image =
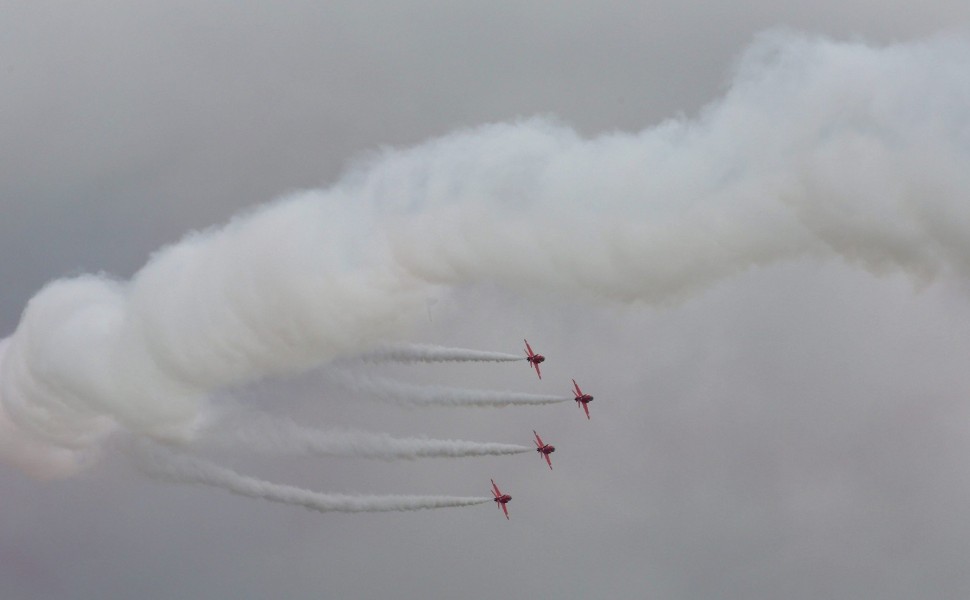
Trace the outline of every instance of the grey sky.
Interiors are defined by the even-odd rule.
[[[801,260],[744,272],[675,307],[598,306],[551,295],[524,297],[498,289],[463,289],[431,309],[432,318],[417,334],[426,342],[516,352],[523,335],[548,357],[541,384],[520,364],[381,367],[381,373],[419,382],[566,394],[571,376],[596,396],[589,422],[574,405],[496,410],[400,410],[343,397],[316,374],[257,384],[241,393],[247,403],[319,425],[528,445],[533,427],[557,447],[552,473],[534,455],[407,462],[219,456],[219,461],[268,479],[331,492],[485,494],[491,476],[514,496],[508,523],[490,506],[403,514],[323,515],[206,489],[151,482],[111,451],[96,469],[72,480],[42,483],[0,466],[0,576],[4,598],[328,598],[643,597],[679,599],[738,598],[956,598],[970,594],[967,453],[969,316],[966,282],[951,276],[921,287],[900,274],[877,277],[840,261]],[[0,336],[13,332],[25,303],[45,282],[64,275],[103,271],[127,278],[159,247],[287,191],[332,183],[350,162],[384,145],[405,146],[466,126],[550,113],[589,136],[612,130],[636,131],[682,113],[691,116],[724,93],[735,60],[760,30],[777,26],[877,44],[912,39],[966,24],[970,9],[958,1],[886,5],[862,1],[803,4],[743,2],[714,6],[609,2],[451,4],[442,2],[325,3],[60,3],[0,1],[0,320]]]

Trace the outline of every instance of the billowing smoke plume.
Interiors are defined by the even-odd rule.
[[[419,344],[396,344],[382,346],[359,357],[359,359],[372,362],[424,363],[447,362],[509,362],[526,360],[525,356],[505,353]]]
[[[170,451],[156,444],[142,442],[131,446],[131,454],[137,467],[149,476],[178,483],[206,485],[226,490],[234,494],[303,507],[320,512],[379,512],[402,511],[470,506],[489,502],[493,499],[488,497],[414,496],[396,495],[376,496],[324,494],[293,486],[278,484],[243,475],[205,460]]]
[[[193,440],[213,390],[267,376],[297,372],[333,359],[355,355],[402,336],[426,314],[425,299],[445,293],[448,286],[485,282],[514,289],[552,291],[590,298],[669,302],[749,267],[798,256],[839,257],[877,272],[900,270],[925,280],[945,271],[970,276],[970,42],[960,35],[881,48],[782,34],[762,36],[740,59],[729,91],[694,119],[671,120],[637,133],[611,133],[588,140],[555,121],[536,119],[463,130],[409,149],[387,151],[356,167],[332,188],[299,193],[240,216],[222,228],[196,234],[156,253],[129,283],[94,275],[54,281],[31,299],[0,360],[0,448],[6,460],[52,472],[71,469],[118,428],[164,440]]]
[[[383,378],[371,377],[352,372],[332,374],[329,379],[355,393],[362,394],[383,402],[407,406],[466,407],[501,407],[513,405],[531,406],[553,404],[573,400],[574,397],[526,393],[510,391],[465,389],[433,385],[429,386],[420,386]]]
[[[387,460],[438,457],[457,457],[509,455],[530,452],[533,448],[523,445],[420,438],[396,438],[386,434],[347,430],[339,431],[323,431],[304,427],[287,418],[281,418],[266,414],[247,412],[237,412],[201,431],[198,443],[206,446],[255,451],[263,453],[322,456],[374,458]]]

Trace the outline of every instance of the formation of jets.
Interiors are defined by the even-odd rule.
[[[537,452],[548,464],[550,471],[553,467],[551,463],[550,454],[555,452],[555,446],[545,443],[537,432],[533,430]],[[588,419],[590,419],[588,404],[594,400],[592,395],[582,392],[575,379],[572,378],[574,398],[578,406],[583,408]],[[541,371],[539,366],[546,358],[542,355],[534,352],[527,340],[524,340],[525,346],[526,360],[535,370],[541,381]],[[502,493],[492,478],[492,491],[496,505],[503,511],[507,519],[509,519],[507,504],[512,499],[511,495]]]

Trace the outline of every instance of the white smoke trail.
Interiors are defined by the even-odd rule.
[[[731,90],[695,120],[673,120],[635,134],[615,133],[587,141],[568,128],[544,120],[495,125],[454,134],[406,151],[392,151],[358,169],[341,188],[378,207],[397,261],[424,280],[446,284],[487,281],[522,290],[542,289],[583,296],[659,302],[674,300],[747,268],[798,256],[841,257],[877,272],[902,269],[922,281],[948,269],[970,276],[970,209],[965,199],[970,183],[970,39],[964,36],[878,48],[775,33],[764,36],[742,57]]]
[[[970,277],[970,55],[970,37],[961,34],[883,48],[780,33],[762,36],[741,58],[728,93],[695,119],[672,120],[636,133],[613,133],[586,140],[569,128],[542,118],[461,131],[410,149],[390,150],[359,166],[330,189],[300,193],[242,215],[222,228],[194,235],[158,252],[128,283],[91,275],[52,282],[31,299],[0,360],[0,397],[7,425],[19,431],[0,444],[3,460],[29,466],[48,455],[58,468],[70,470],[72,452],[86,453],[117,429],[173,440],[191,440],[212,391],[268,376],[297,372],[339,357],[353,356],[402,335],[427,312],[424,299],[448,292],[438,287],[477,283],[588,298],[670,302],[750,267],[801,256],[838,257],[876,272],[903,271],[922,281],[946,272]]]
[[[238,413],[214,423],[200,433],[198,444],[209,447],[250,450],[254,452],[298,455],[375,458],[387,460],[404,459],[509,455],[530,452],[533,448],[523,445],[420,438],[396,438],[386,434],[355,431],[325,431],[304,427],[287,418],[279,418],[264,413]]]
[[[420,386],[383,378],[375,378],[353,373],[337,373],[329,377],[337,384],[356,393],[364,394],[380,401],[406,406],[465,407],[491,407],[548,405],[573,400],[573,397],[507,391],[466,389],[441,386]]]
[[[383,346],[358,357],[361,360],[372,362],[424,363],[445,362],[504,362],[523,361],[527,357],[513,354],[421,344],[396,344]]]
[[[384,495],[380,496],[323,494],[293,486],[278,484],[239,474],[232,470],[201,459],[168,451],[153,443],[132,444],[130,453],[137,468],[151,477],[178,483],[205,485],[222,489],[238,495],[303,507],[320,512],[381,512],[402,511],[469,506],[488,503],[492,498],[480,497]]]

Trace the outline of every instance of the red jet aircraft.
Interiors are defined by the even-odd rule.
[[[502,494],[492,478],[491,482],[493,489],[494,501],[504,512],[507,519],[509,519],[507,504],[512,498],[509,494]]]
[[[541,374],[539,364],[545,360],[545,357],[539,354],[534,353],[529,344],[527,340],[525,340],[526,347],[527,361],[532,364],[536,371],[540,380],[541,378]]]
[[[588,403],[593,401],[594,397],[592,395],[583,393],[574,379],[572,381],[574,385],[575,399],[577,406],[581,404],[586,413],[587,418],[590,419],[588,407]]]
[[[541,454],[539,455],[544,457],[549,466],[550,470],[552,470],[551,461],[549,455],[550,454],[555,451],[555,447],[549,444],[545,444],[535,430],[533,430],[536,439],[535,440],[537,446],[536,451]]]

